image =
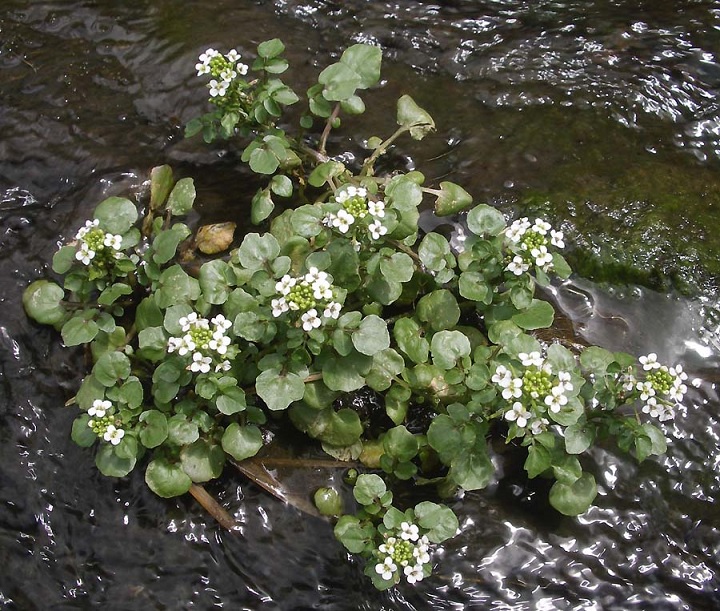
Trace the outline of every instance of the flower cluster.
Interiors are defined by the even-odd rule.
[[[518,276],[526,272],[534,265],[546,272],[553,268],[553,257],[547,247],[551,245],[561,249],[565,247],[563,232],[554,230],[548,222],[538,218],[533,225],[526,216],[513,222],[505,234],[514,249],[514,256],[505,269]]]
[[[241,95],[241,91],[247,84],[245,80],[240,78],[248,74],[248,66],[239,61],[241,56],[235,49],[231,49],[225,56],[218,51],[210,48],[199,56],[199,62],[195,65],[198,76],[208,75],[212,77],[207,85],[210,95],[210,101],[225,110],[229,111],[238,107]]]
[[[501,396],[512,405],[504,413],[504,418],[516,426],[521,436],[528,429],[534,436],[547,429],[549,422],[545,415],[559,413],[569,400],[569,395],[574,389],[569,372],[561,371],[554,373],[551,364],[544,359],[540,352],[535,351],[528,353],[520,353],[518,356],[525,369],[521,376],[515,376],[512,371],[503,365],[497,367],[491,380],[501,388]]]
[[[121,422],[114,414],[114,408],[109,400],[99,400],[94,401],[87,414],[92,417],[88,421],[88,425],[95,434],[113,445],[118,445],[125,435],[125,431],[121,427]]]
[[[378,548],[375,553],[378,562],[375,567],[375,572],[387,581],[398,579],[401,574],[405,575],[407,581],[412,584],[423,579],[430,571],[429,541],[426,535],[420,536],[418,526],[407,522],[402,522],[399,532],[384,534],[384,541]]]
[[[381,222],[385,215],[385,203],[381,200],[368,200],[366,188],[350,185],[340,189],[333,199],[342,206],[336,213],[328,213],[323,221],[326,226],[331,227],[344,234],[348,233],[353,224],[368,217],[367,230],[373,240],[378,240],[387,233],[387,227]]]
[[[288,311],[301,312],[300,319],[303,329],[308,332],[320,327],[322,323],[319,311],[322,311],[322,317],[329,319],[337,319],[342,305],[334,300],[334,293],[332,284],[327,273],[312,266],[305,275],[298,279],[286,274],[276,285],[276,290],[280,296],[271,301],[273,317],[278,317]]]
[[[685,382],[688,377],[680,365],[669,367],[658,362],[656,353],[651,353],[638,358],[646,375],[644,380],[638,380],[630,374],[624,375],[624,389],[628,391],[636,390],[639,400],[643,403],[642,410],[643,412],[660,421],[666,421],[675,417],[675,409],[682,401],[687,390]]]
[[[98,270],[107,273],[112,269],[115,261],[123,256],[121,252],[122,242],[122,236],[104,232],[99,226],[99,220],[86,221],[85,226],[78,231],[75,237],[79,244],[79,248],[75,256],[77,260],[88,266],[92,266]]]
[[[198,317],[197,313],[194,312],[185,317],[181,317],[178,322],[185,334],[181,337],[169,337],[167,349],[169,353],[176,352],[181,356],[191,355],[191,362],[187,369],[196,373],[209,373],[212,368],[216,372],[229,370],[231,365],[228,359],[232,357],[236,349],[231,345],[231,338],[226,334],[232,323],[220,314],[210,320]]]

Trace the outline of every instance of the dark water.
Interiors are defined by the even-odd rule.
[[[692,2],[485,2],[245,1],[97,0],[3,0],[0,10],[0,518],[0,605],[9,609],[370,609],[720,609],[720,509],[720,404],[715,387],[720,335],[710,312],[716,304],[718,279],[711,273],[720,207],[715,208],[720,158],[720,62],[720,2]],[[555,204],[552,210],[586,253],[611,247],[619,257],[636,246],[635,234],[623,234],[624,225],[645,222],[681,240],[648,230],[639,258],[669,274],[679,254],[702,291],[693,302],[638,286],[601,288],[581,278],[555,289],[555,299],[589,341],[639,354],[654,350],[706,380],[689,394],[688,407],[666,430],[672,441],[667,457],[638,465],[609,449],[597,449],[585,466],[596,475],[600,491],[595,507],[578,519],[563,518],[548,510],[542,485],[525,480],[511,461],[501,461],[497,482],[456,502],[463,532],[443,549],[433,578],[379,595],[334,540],[329,523],[307,518],[231,472],[209,488],[243,525],[241,535],[224,533],[192,500],[165,501],[153,496],[138,475],[117,482],[97,474],[90,454],[68,440],[74,409],[63,407],[84,374],[82,354],[61,349],[56,333],[26,321],[19,300],[26,283],[44,274],[60,239],[75,232],[98,201],[110,194],[139,192],[151,166],[167,163],[198,180],[202,220],[226,219],[226,204],[237,204],[240,215],[254,184],[231,149],[182,140],[182,124],[205,109],[203,85],[192,76],[197,54],[209,46],[250,51],[259,41],[277,36],[285,41],[294,70],[291,84],[301,92],[329,58],[354,41],[376,42],[384,47],[386,84],[366,96],[372,115],[352,121],[332,141],[337,150],[357,151],[362,138],[392,130],[396,96],[409,92],[432,112],[440,129],[421,146],[410,143],[395,154],[394,162],[421,169],[433,180],[448,178],[507,209],[519,209],[528,195],[572,193],[590,202],[585,213]],[[609,202],[597,202],[597,192],[620,194]]]

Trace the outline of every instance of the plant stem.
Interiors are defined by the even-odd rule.
[[[332,129],[332,124],[334,120],[338,117],[340,110],[340,103],[337,103],[333,109],[332,113],[328,118],[326,122],[325,127],[322,133],[319,144],[319,150],[320,154],[325,155],[326,153],[326,146],[327,140]]]
[[[205,488],[197,484],[191,484],[189,492],[202,507],[223,527],[232,533],[238,529],[238,524],[218,502],[215,498],[206,491]]]
[[[401,126],[386,140],[379,145],[370,157],[365,160],[360,175],[363,176],[370,176],[373,172],[373,165],[378,158],[385,153],[391,144],[400,136],[408,130],[408,127]]]

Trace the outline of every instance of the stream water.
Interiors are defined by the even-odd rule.
[[[717,320],[720,190],[720,3],[707,0],[488,1],[242,0],[3,0],[0,10],[0,530],[0,607],[8,609],[172,609],[365,610],[485,609],[720,610],[720,403],[716,390],[720,336]],[[671,441],[667,456],[638,464],[610,449],[596,449],[585,466],[599,481],[597,504],[578,519],[560,517],[547,506],[545,485],[523,478],[521,470],[506,465],[489,489],[466,494],[453,505],[461,520],[461,534],[443,547],[432,579],[379,594],[334,539],[330,523],[308,518],[232,472],[208,488],[243,525],[239,534],[223,532],[191,499],[164,501],[148,491],[140,475],[113,481],[97,473],[91,454],[69,441],[74,409],[62,407],[84,376],[82,355],[62,348],[57,334],[25,319],[20,294],[29,281],[50,274],[48,264],[59,242],[76,231],[97,202],[109,195],[138,193],[150,167],[170,162],[178,174],[196,177],[202,221],[226,220],[231,205],[242,215],[254,184],[233,149],[182,139],[182,124],[204,111],[206,94],[193,69],[198,54],[209,46],[249,53],[259,41],[282,37],[294,69],[288,83],[302,92],[321,68],[352,42],[373,42],[385,49],[384,83],[365,97],[370,112],[361,119],[349,119],[331,142],[336,151],[357,151],[363,138],[393,130],[395,98],[408,92],[434,116],[439,130],[425,141],[400,145],[392,161],[422,170],[431,181],[450,179],[508,212],[541,209],[564,227],[576,245],[574,258],[585,273],[549,294],[588,341],[638,354],[656,351],[663,360],[679,361],[704,383],[688,394],[687,408],[665,429]],[[616,268],[604,266],[611,257],[623,262]]]

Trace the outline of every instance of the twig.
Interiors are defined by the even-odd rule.
[[[221,505],[217,501],[214,497],[207,492],[204,487],[196,484],[192,484],[189,490],[190,493],[201,506],[223,527],[228,531],[233,532],[237,530],[239,526],[237,523]]]

